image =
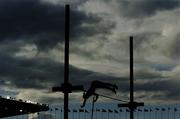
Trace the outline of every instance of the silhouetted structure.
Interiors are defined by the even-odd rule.
[[[70,10],[69,5],[66,5],[65,8],[65,52],[64,63],[65,61],[64,70],[64,83],[60,86],[62,87],[53,87],[52,90],[53,92],[57,92],[60,91],[64,93],[64,119],[68,119],[68,113],[69,101],[68,103],[69,97],[69,93],[72,93],[73,90],[79,90],[84,91],[84,87],[81,85],[74,86],[70,83],[69,82],[69,33],[70,35],[69,30],[70,14]],[[145,103],[140,103],[134,102],[134,98],[133,94],[134,90],[133,77],[133,37],[130,37],[130,102],[126,104],[118,104],[119,107],[128,107],[130,110],[130,119],[133,119],[133,113],[137,106],[143,106],[144,104]],[[98,94],[92,92],[95,92],[96,87],[92,87],[92,89],[91,89],[83,96],[85,100],[84,101],[83,105],[84,107],[87,98],[93,94],[97,97],[93,100],[96,101],[98,97]],[[115,87],[113,88],[105,87],[108,88],[114,92],[115,92]]]
[[[0,98],[0,118],[14,116],[18,115],[27,114],[43,111],[47,111],[49,110],[49,106],[45,104],[33,103],[32,103],[29,101],[24,102],[21,100],[18,101],[13,99],[8,99],[1,97]]]

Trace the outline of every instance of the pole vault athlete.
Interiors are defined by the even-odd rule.
[[[106,83],[99,81],[93,81],[89,89],[85,92],[84,92],[83,96],[84,100],[82,105],[81,108],[83,108],[84,107],[87,100],[90,96],[94,95],[95,96],[95,100],[94,101],[96,102],[99,96],[99,95],[95,93],[96,89],[106,89],[110,90],[116,94],[116,90],[118,89],[117,85],[108,83]]]

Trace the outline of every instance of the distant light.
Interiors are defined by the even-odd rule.
[[[7,95],[6,99],[10,99],[12,97],[8,96]]]
[[[27,103],[31,103],[31,101],[29,100],[27,100]]]
[[[22,110],[21,108],[20,112],[24,111]]]
[[[28,103],[37,104],[37,102],[32,102],[34,101],[27,100],[26,102]]]

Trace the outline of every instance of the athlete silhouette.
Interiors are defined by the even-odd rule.
[[[98,81],[93,81],[90,87],[83,95],[84,101],[81,107],[84,107],[87,100],[90,96],[94,95],[95,96],[95,100],[94,101],[96,102],[99,96],[99,95],[95,93],[96,89],[101,89],[99,88],[103,89],[107,89],[110,90],[116,94],[116,90],[118,89],[117,85],[108,83],[106,83]]]

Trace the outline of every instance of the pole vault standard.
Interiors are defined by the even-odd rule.
[[[133,38],[131,35],[129,40],[130,54],[130,102],[125,104],[118,104],[118,107],[128,107],[130,110],[130,119],[134,119],[134,110],[139,106],[144,106],[144,103],[142,103],[134,102],[134,81],[133,66]]]
[[[82,85],[71,86],[73,85],[70,83],[69,82],[69,40],[70,28],[69,30],[70,24],[69,26],[70,20],[70,7],[71,6],[67,5],[65,7],[65,50],[64,55],[65,53],[64,61],[65,65],[64,63],[64,83],[60,86],[62,87],[53,87],[52,90],[54,92],[63,92],[64,94],[64,119],[68,119],[68,115],[69,99],[69,93],[73,93],[71,92],[75,90],[79,90],[83,91],[84,89]]]
[[[132,103],[133,105],[134,99],[134,86],[133,79],[134,81],[133,67],[133,37],[130,37],[130,103]],[[134,115],[134,111],[133,107],[130,107],[130,119],[133,119]]]

